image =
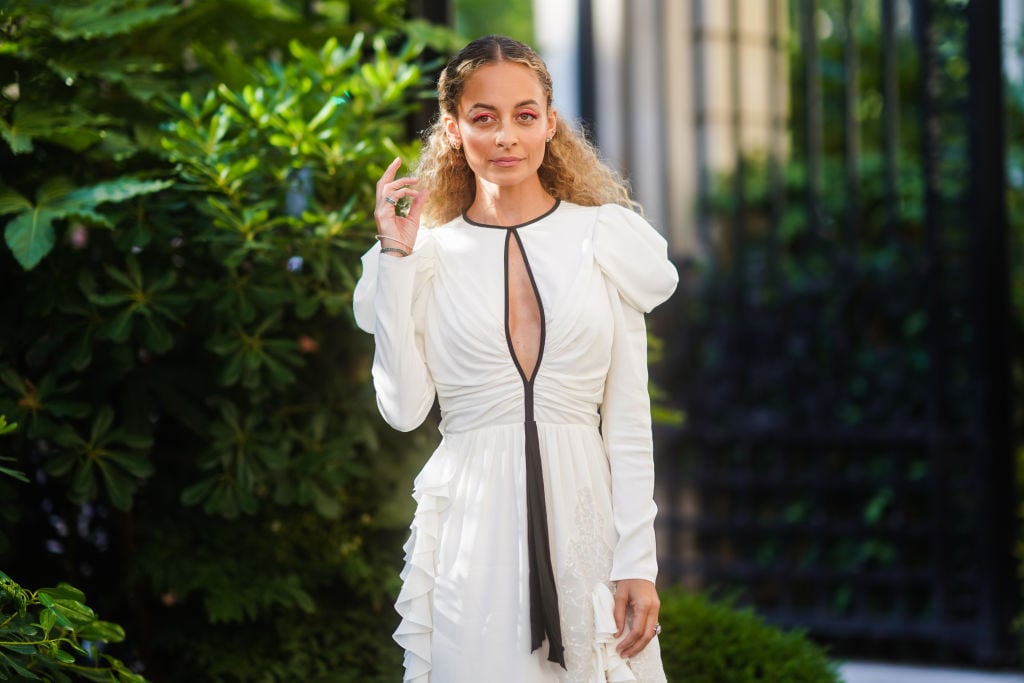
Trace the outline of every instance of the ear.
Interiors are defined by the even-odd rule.
[[[449,144],[453,146],[461,145],[461,136],[456,118],[448,114],[444,114],[442,118],[443,123],[448,139]]]
[[[555,135],[557,126],[558,114],[556,109],[549,109],[548,117],[547,138],[550,139]]]

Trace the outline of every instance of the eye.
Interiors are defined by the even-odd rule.
[[[529,110],[525,110],[520,112],[517,116],[518,119],[522,121],[531,121],[536,120],[540,117],[534,112]]]
[[[486,113],[482,113],[473,117],[471,120],[474,123],[489,123],[495,120],[494,114]]]

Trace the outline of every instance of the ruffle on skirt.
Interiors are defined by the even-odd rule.
[[[439,546],[440,528],[440,516],[450,503],[450,484],[456,470],[441,451],[443,444],[431,457],[415,480],[413,497],[417,504],[409,538],[403,548],[405,552],[405,565],[401,573],[403,584],[395,606],[402,619],[392,638],[404,649],[405,681],[415,683],[428,683],[431,669],[431,641],[433,626],[431,594],[433,590],[436,576],[436,557]]]
[[[617,651],[615,646],[625,635],[616,638],[614,634],[617,630],[614,615],[614,598],[608,587],[602,583],[596,583],[593,592],[594,617],[595,623],[594,648],[596,662],[594,683],[621,683],[632,682],[637,680],[628,664]]]

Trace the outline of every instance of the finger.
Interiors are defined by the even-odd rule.
[[[624,630],[628,599],[627,591],[623,588],[617,588],[614,598],[615,602],[614,609],[614,617],[617,629],[615,635],[616,638],[620,636]]]
[[[377,185],[378,195],[385,184],[394,181],[397,171],[401,164],[401,159],[397,156],[385,170],[381,177],[378,181]]]
[[[421,190],[416,193],[409,210],[407,217],[411,220],[418,223],[421,211],[426,202],[429,194],[429,190]]]
[[[637,641],[623,653],[624,656],[631,657],[639,653],[652,641],[655,636],[655,627],[658,622],[658,611],[654,609],[650,609],[647,613],[646,618],[641,621],[643,625],[639,631]]]
[[[409,187],[403,187],[384,193],[378,202],[378,207],[386,209],[389,208],[394,209],[398,201],[404,197],[411,197],[415,198],[420,192]]]
[[[418,182],[418,178],[410,176],[408,177],[399,178],[383,185],[383,189],[385,194],[414,185]]]
[[[628,652],[631,652],[635,645],[643,636],[642,625],[646,620],[634,611],[632,626],[622,639],[617,645],[617,649],[622,656],[629,656]]]
[[[647,634],[646,629],[649,622],[653,625],[652,618],[656,619],[658,605],[656,600],[652,601],[642,593],[639,597],[631,601],[632,613],[631,626],[630,630],[618,645],[618,650],[626,656],[631,652],[638,652],[646,643]]]

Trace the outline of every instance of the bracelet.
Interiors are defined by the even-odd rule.
[[[396,243],[405,247],[410,251],[414,250],[412,246],[396,238],[387,236],[385,235],[379,234],[375,236],[379,240],[385,239],[390,240]]]
[[[402,249],[394,247],[383,247],[379,250],[381,254],[392,252],[398,253],[405,257],[410,255],[410,253]]]

